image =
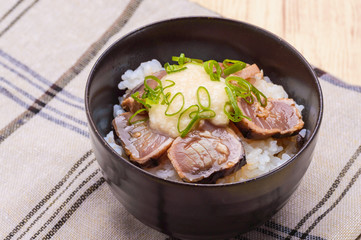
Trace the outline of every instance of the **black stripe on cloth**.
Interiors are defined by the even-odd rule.
[[[270,236],[276,239],[284,239],[284,237],[278,234],[263,228],[260,228],[260,227],[255,230],[257,231],[264,234],[268,236]],[[307,238],[309,240],[317,240],[324,239],[317,236],[309,235],[308,235]]]
[[[4,82],[5,83],[16,91],[32,101],[33,101],[42,108],[45,107],[45,109],[47,109],[57,114],[83,126],[87,126],[87,123],[71,115],[65,113],[40,101],[30,94],[22,89],[16,86],[9,81],[0,76],[0,82]]]
[[[361,86],[357,86],[355,85],[349,84],[335,77],[320,69],[314,67],[316,74],[319,78],[332,84],[339,87],[357,92],[361,93]]]
[[[69,92],[64,89],[63,89],[52,82],[48,80],[39,74],[23,63],[8,54],[0,49],[0,56],[12,64],[17,68],[27,73],[33,77],[35,79],[49,87],[50,85],[50,89],[52,89],[56,92],[58,92],[63,95],[79,103],[83,104],[84,102],[83,98],[78,97]],[[20,74],[19,72],[13,69],[12,71],[13,71],[18,74]],[[10,67],[5,64],[9,69]]]
[[[54,96],[54,93],[51,93],[48,88],[48,90],[37,84],[29,79],[19,72],[5,64],[0,61],[0,66],[4,67],[4,68],[13,73],[28,83],[32,86],[42,91],[51,96]],[[80,105],[73,103],[72,103],[64,99],[59,96],[58,96],[54,99],[56,99],[68,105],[84,111],[86,109],[82,106],[84,105]],[[51,87],[52,89],[52,86]]]
[[[289,234],[292,230],[291,228],[284,226],[280,224],[276,223],[272,221],[268,221],[263,225],[274,230],[276,230],[283,233]],[[318,236],[310,235],[309,234],[309,239],[320,240],[327,240],[323,238]],[[304,233],[297,231],[294,236],[299,237],[301,237]]]
[[[353,164],[354,164],[358,156],[360,155],[361,151],[361,145],[360,145],[352,156],[338,175],[334,182],[332,184],[323,198],[317,203],[315,207],[311,210],[298,222],[296,226],[289,234],[286,239],[290,239],[305,223],[308,219],[320,209],[333,194],[338,187],[340,183]]]
[[[0,19],[0,23],[12,12],[14,11],[21,2],[23,2],[23,0],[19,0],[3,15]]]
[[[276,233],[267,229],[260,227],[259,227],[254,230],[255,231],[257,231],[265,235],[270,236],[276,239],[284,239],[284,237],[283,236]],[[325,240],[324,238],[318,237],[319,236],[308,235],[308,239],[313,240]],[[240,239],[244,239],[242,234],[238,235],[233,239],[235,239],[239,240]],[[282,231],[281,231],[279,232],[286,233],[288,232]],[[300,233],[299,237],[303,236],[302,235],[302,233]]]
[[[21,17],[25,15],[25,13],[31,9],[39,0],[36,0],[32,3],[21,12],[14,20],[10,22],[8,26],[1,32],[0,33],[0,37],[2,37],[11,27],[15,25],[16,22],[20,19],[21,19]]]
[[[75,64],[60,77],[55,83],[60,88],[58,92],[66,86],[70,82],[80,73],[84,70],[84,69],[98,53],[104,45],[108,42],[111,37],[121,30],[122,27],[126,24],[140,4],[143,0],[131,0],[128,4],[123,12],[116,20],[100,38],[88,48],[86,52],[77,60]],[[36,115],[37,111],[32,111],[32,110],[36,104],[36,103],[29,107],[27,111],[24,112],[17,117],[0,131],[0,144],[9,136]],[[46,104],[50,102],[54,98],[46,94],[44,94],[38,99]]]
[[[79,134],[89,139],[89,135],[88,131],[82,129],[69,123],[63,121],[59,119],[55,118],[48,114],[44,112],[39,112],[44,108],[36,104],[40,100],[36,100],[34,104],[30,106],[19,98],[14,95],[8,91],[8,90],[3,87],[0,86],[0,94],[2,94],[21,106],[28,109],[28,111],[29,111],[35,115],[39,113],[39,116],[56,124],[67,129]],[[2,134],[1,136],[0,134],[0,143],[5,140],[5,139]],[[20,121],[19,124],[21,123]]]
[[[22,232],[20,236],[16,239],[21,239],[38,221],[52,206],[69,188],[78,178],[80,176],[97,160],[95,158],[93,159],[85,165],[85,167],[78,172],[72,180],[68,184],[52,202],[36,217],[36,219],[31,222],[31,223],[24,232]]]
[[[42,239],[50,239],[66,222],[76,211],[87,198],[105,182],[105,179],[102,177],[98,180],[85,191],[75,202],[70,208],[62,217],[53,227]],[[31,240],[36,238],[47,225],[48,223],[47,221],[40,230],[30,238]],[[80,184],[79,187],[81,186]]]
[[[84,154],[71,168],[66,174],[49,192],[43,199],[41,199],[39,203],[23,218],[20,222],[5,238],[5,240],[9,240],[10,239],[23,227],[38,210],[60,189],[69,178],[85,160],[92,154],[92,150],[90,150]]]
[[[264,234],[272,237],[278,239],[283,239],[284,237],[273,232],[266,229],[264,229],[259,227],[255,229],[257,230],[255,231],[257,231]]]
[[[301,239],[307,239],[305,238],[309,236],[308,235],[317,225],[324,217],[334,209],[345,196],[350,189],[354,184],[361,174],[361,168],[358,169],[358,170],[352,178],[344,190],[341,194],[331,206],[322,214],[313,222],[301,237]]]

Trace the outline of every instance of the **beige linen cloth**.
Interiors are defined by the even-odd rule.
[[[105,0],[101,1],[79,0],[66,1],[60,0],[1,0],[0,13],[0,239],[145,239],[169,239],[169,237],[144,225],[130,215],[111,193],[102,176],[91,148],[85,114],[83,98],[86,80],[92,66],[101,53],[112,43],[125,34],[146,24],[165,19],[184,16],[217,16],[211,12],[185,0],[170,1],[162,0]],[[319,75],[325,102],[324,117],[314,158],[301,184],[286,206],[264,225],[246,234],[238,235],[235,239],[360,239],[361,230],[361,88],[344,83],[317,69]]]

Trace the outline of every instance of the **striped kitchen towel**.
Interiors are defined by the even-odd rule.
[[[170,1],[162,0],[106,0],[101,1],[81,0],[68,1],[56,0],[1,0],[0,9],[0,239],[8,239],[145,239],[168,239],[168,237],[144,225],[127,213],[123,206],[113,197],[102,176],[91,148],[85,114],[83,98],[86,80],[92,66],[101,53],[113,42],[128,32],[146,24],[165,19],[184,16],[218,16],[213,13],[185,0]],[[264,225],[246,234],[235,236],[234,239],[359,239],[361,232],[361,121],[361,87],[349,85],[316,68],[324,94],[325,105],[323,123],[319,133],[319,139],[313,160],[299,188],[285,207]]]

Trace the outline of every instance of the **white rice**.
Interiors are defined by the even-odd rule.
[[[122,147],[115,143],[113,131],[111,131],[105,136],[107,137],[104,137],[105,140],[117,153],[121,155],[125,155],[124,154]]]
[[[182,181],[178,175],[170,161],[166,159],[167,160],[162,160],[158,166],[151,168],[147,168],[146,170],[151,173],[159,177],[164,179],[178,181]]]
[[[145,77],[146,76],[150,75],[163,69],[163,68],[159,61],[158,61],[154,59],[153,60],[146,62],[141,63],[139,67],[135,70],[127,70],[121,77],[123,81],[118,84],[118,88],[122,90],[123,89],[132,89],[134,88],[143,82]]]
[[[281,165],[292,157],[297,151],[296,142],[295,137],[278,140],[271,138],[264,140],[252,140],[243,138],[242,140],[245,150],[247,164],[243,166],[240,170],[230,175],[218,180],[217,183],[226,183],[243,181],[249,179],[262,175]],[[127,70],[122,77],[123,81],[119,83],[118,88],[121,89],[131,89],[137,86],[144,81],[145,76],[150,75],[163,69],[161,65],[158,61],[153,59],[152,61],[144,62],[135,70]],[[288,95],[285,91],[282,86],[273,84],[269,78],[266,75],[265,77],[256,79],[254,86],[268,97],[277,98],[288,98]],[[181,181],[169,160],[162,159],[157,167],[145,169],[149,172],[161,178],[171,180]],[[111,131],[105,138],[105,139],[115,151],[124,156],[123,149],[115,143],[113,133]],[[114,118],[125,111],[118,104],[114,106]],[[306,130],[301,130],[300,134],[303,138],[306,134]],[[296,104],[296,106],[301,112],[304,107]],[[119,98],[119,102],[123,101]]]
[[[295,138],[290,138],[290,142],[285,147],[275,139],[271,138],[264,140],[251,140],[242,138],[242,140],[245,150],[246,154],[246,158],[247,164],[243,166],[240,170],[230,175],[218,180],[217,183],[228,183],[242,181],[256,177],[268,172],[277,167],[291,158],[297,151]]]
[[[256,81],[253,85],[267,97],[278,98],[288,98],[288,94],[285,91],[282,86],[274,84],[271,81],[266,75],[263,79],[261,78],[256,79]]]

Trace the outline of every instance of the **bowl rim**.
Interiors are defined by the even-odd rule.
[[[282,38],[260,27],[241,21],[218,17],[207,17],[199,16],[197,17],[181,17],[158,21],[140,27],[126,34],[115,41],[103,51],[92,67],[87,79],[85,90],[85,109],[89,127],[94,131],[96,137],[106,149],[110,151],[113,156],[119,158],[131,167],[136,169],[141,173],[147,175],[155,180],[164,182],[166,184],[171,184],[180,185],[186,187],[194,187],[194,186],[206,188],[213,188],[226,187],[245,184],[263,179],[280,171],[294,161],[310,144],[314,139],[318,132],[322,121],[323,113],[323,95],[319,80],[313,68],[298,50]],[[320,106],[317,113],[318,115],[315,128],[308,140],[303,145],[299,151],[295,155],[267,173],[264,173],[256,177],[239,182],[212,184],[206,184],[182,182],[173,180],[164,179],[146,171],[130,162],[119,154],[107,143],[98,130],[91,116],[89,108],[89,92],[93,79],[94,74],[98,66],[109,53],[122,41],[139,32],[141,32],[158,25],[166,24],[174,22],[190,21],[194,20],[211,21],[223,22],[229,24],[239,24],[244,26],[249,29],[252,29],[271,39],[278,41],[293,53],[305,66],[309,70],[313,77],[317,86],[317,90],[319,97]]]

